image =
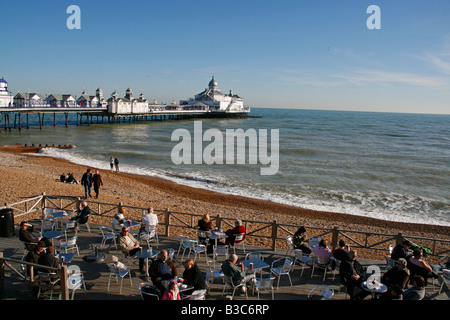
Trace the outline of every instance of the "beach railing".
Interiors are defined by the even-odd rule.
[[[405,238],[431,249],[431,256],[438,257],[449,253],[450,240],[444,239],[428,238],[412,235],[376,233],[367,231],[360,231],[340,229],[336,227],[330,228],[319,227],[311,225],[305,225],[308,231],[309,237],[315,236],[329,239],[330,249],[334,249],[338,244],[339,239],[344,239],[353,248],[357,248],[379,253],[388,253],[389,244],[398,244]],[[262,221],[241,219],[247,231],[246,241],[256,245],[266,246],[274,250],[286,247],[286,237],[293,236],[299,225],[278,223],[277,220],[269,221]],[[56,196],[49,196],[44,193],[40,196],[5,205],[1,208],[9,208],[16,209],[19,213],[13,216],[22,218],[27,214],[41,212],[46,208],[54,208],[60,210],[64,210],[75,213],[82,199],[78,197]],[[162,232],[167,236],[184,232],[196,237],[197,221],[202,218],[200,214],[172,211],[168,208],[163,210],[153,209],[158,216],[159,224],[158,232]],[[91,220],[100,224],[109,225],[112,219],[119,208],[124,208],[126,212],[126,217],[141,222],[141,218],[148,208],[127,205],[121,202],[116,204],[87,200],[91,211]],[[210,214],[211,217],[217,228],[225,230],[233,228],[236,218],[230,217],[225,217],[220,214],[214,215]]]

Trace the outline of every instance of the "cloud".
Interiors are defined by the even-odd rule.
[[[358,86],[362,86],[375,83],[384,84],[400,84],[424,87],[439,87],[444,86],[448,83],[443,79],[438,77],[426,76],[417,74],[385,71],[380,70],[362,69],[358,69],[352,73],[346,74],[335,74],[334,77],[346,80],[348,82]]]
[[[422,60],[424,60],[428,62],[436,68],[437,70],[446,75],[450,75],[450,52],[446,53],[426,53]]]

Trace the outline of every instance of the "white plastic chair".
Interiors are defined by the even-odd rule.
[[[221,264],[215,261],[209,260],[207,261],[207,265],[209,269],[209,275],[208,279],[210,282],[211,285],[215,280],[216,279],[222,279],[224,282],[224,275],[221,269]]]
[[[295,249],[295,247],[292,240],[292,237],[286,237],[287,250],[285,256],[287,256],[291,254],[292,254],[292,253]]]
[[[189,247],[189,251],[188,258],[189,258],[191,253],[195,254],[194,255],[194,262],[196,261],[197,257],[198,256],[202,253],[206,254],[205,255],[205,261],[207,258],[207,251],[206,246],[199,244],[198,244],[196,240],[190,240],[188,241]]]
[[[262,254],[263,253],[255,252],[250,252],[246,254],[245,259],[246,260],[258,259],[259,260],[264,260],[264,258]]]
[[[206,292],[206,290],[204,289],[200,290],[196,290],[192,292],[192,294],[185,296],[184,299],[189,300],[205,300]]]
[[[104,247],[106,243],[106,241],[111,240],[113,241],[116,249],[117,249],[116,236],[117,238],[117,236],[114,229],[113,228],[105,227],[100,227],[100,230],[102,234],[102,238],[101,247]]]
[[[314,250],[314,248],[318,246],[321,239],[320,237],[314,237],[316,236],[309,238],[309,245],[312,250]]]
[[[245,242],[244,238],[245,234],[243,233],[239,234],[236,234],[235,237],[235,242],[234,240],[233,250],[236,255],[236,247],[239,245],[241,245],[243,251],[245,254],[245,246],[244,242]]]
[[[79,255],[79,249],[77,243],[77,241],[78,237],[76,236],[72,237],[70,237],[65,241],[61,241],[60,244],[60,248],[63,248],[65,251],[66,254],[68,250],[76,250],[77,254],[78,257]]]
[[[389,254],[392,254],[392,252],[396,245],[394,244],[390,244],[389,247]]]
[[[285,257],[284,258],[280,258],[272,262],[270,269],[270,273],[274,275],[278,278],[277,287],[279,289],[279,285],[281,276],[288,276],[291,285],[292,287],[292,282],[291,280],[290,273],[293,263],[292,259]]]
[[[227,288],[231,288],[229,289],[233,290],[232,296],[232,300],[234,300],[234,298],[236,291],[238,288],[242,288],[244,287],[246,298],[247,299],[248,299],[248,295],[245,282],[242,282],[237,285],[234,285],[230,277],[226,275],[224,275],[224,282],[223,293],[221,294],[225,294],[224,293]]]
[[[442,275],[443,281],[440,287],[439,293],[440,295],[443,289],[445,283],[448,289],[450,285],[450,270],[448,269],[443,269],[442,271]]]
[[[208,246],[209,242],[209,238],[210,232],[202,230],[197,230],[198,242],[199,243],[203,244],[207,246]]]
[[[219,245],[215,246],[214,244],[213,249],[213,260],[216,260],[216,257],[223,256],[225,257],[225,260],[228,256],[228,245]]]
[[[272,297],[272,300],[274,300],[274,291],[273,282],[275,279],[275,277],[271,277],[269,278],[260,278],[256,279],[254,286],[254,287],[257,292],[258,300],[260,299],[260,292],[270,292]]]
[[[137,288],[140,293],[142,300],[159,300],[160,298],[158,294],[156,293],[157,291],[156,286],[149,283],[142,283],[138,284]],[[151,290],[148,289],[153,289],[153,293],[149,291]]]
[[[59,276],[55,273],[50,273],[46,272],[38,271],[39,283],[39,288],[37,296],[37,298],[39,298],[41,293],[41,289],[49,289],[50,291],[50,300],[52,300],[53,292],[54,291],[56,286],[59,285],[60,281]],[[59,299],[61,299],[61,291],[59,294]]]
[[[312,298],[315,294],[314,293],[320,289],[320,295],[321,299],[326,300],[332,300],[332,296],[334,295],[334,289],[331,287],[327,285],[318,285],[309,291],[308,296],[308,300],[311,300]]]
[[[77,235],[77,229],[76,222],[74,221],[63,221],[62,224],[62,231],[64,232],[65,238],[66,239],[69,232],[72,232],[74,237],[75,236]]]
[[[190,238],[188,236],[182,235],[178,235],[179,245],[179,246],[178,250],[177,255],[179,255],[181,250],[183,249],[182,261],[184,259],[184,255],[186,250],[189,249],[189,242]]]
[[[130,271],[129,267],[126,267],[126,269],[121,269],[117,267],[114,263],[109,263],[108,266],[110,270],[110,273],[108,283],[108,287],[107,289],[109,292],[110,288],[110,283],[111,279],[116,279],[116,282],[119,278],[120,280],[120,294],[122,291],[122,285],[124,277],[128,275],[130,280],[130,284],[132,285],[132,280]]]
[[[386,261],[386,270],[389,270],[394,267],[397,261],[393,259],[392,259],[390,255],[386,255],[385,257]]]
[[[328,258],[320,257],[313,255],[313,262],[311,274],[311,278],[312,278],[316,269],[320,269],[324,270],[323,281],[325,281],[327,271],[333,260],[333,257]]]
[[[43,218],[45,219],[41,219],[41,234],[45,232],[46,231],[52,231],[54,230],[56,225],[55,220],[56,219],[48,218]]]
[[[148,226],[148,232],[141,232],[139,235],[139,239],[142,240],[146,241],[149,248],[150,248],[150,243],[152,240],[155,241],[155,242],[157,246],[159,244],[159,240],[157,232],[157,227],[152,225]]]
[[[294,266],[297,264],[301,266],[302,268],[302,270],[300,276],[302,276],[306,265],[312,261],[312,259],[309,255],[303,254],[302,250],[300,249],[294,249],[294,252],[295,256],[293,264]]]
[[[85,287],[84,277],[83,273],[70,273],[68,277],[68,289],[72,291],[71,301],[72,300],[74,300],[75,291],[80,288],[83,287],[85,292],[86,290],[86,285]]]

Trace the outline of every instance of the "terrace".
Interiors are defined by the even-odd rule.
[[[74,300],[142,300],[136,285],[142,282],[151,282],[143,277],[138,269],[138,259],[123,258],[120,246],[117,250],[110,241],[101,247],[102,237],[100,226],[111,226],[111,220],[120,205],[127,208],[127,217],[139,222],[144,208],[128,207],[123,204],[109,204],[90,201],[89,205],[93,212],[89,218],[90,232],[82,225],[78,235],[79,256],[75,255],[71,263],[62,268],[63,272],[69,268],[78,267],[85,277],[86,291],[82,289],[76,290]],[[10,237],[3,237],[0,241],[0,269],[3,274],[0,298],[4,300],[36,300],[36,296],[32,289],[35,284],[20,276],[20,264],[24,251],[24,245],[18,238],[18,223],[23,220],[37,223],[45,207],[70,212],[74,211],[81,199],[43,195],[6,206],[14,210],[15,234]],[[245,244],[245,254],[240,246],[235,250],[241,262],[247,253],[255,251],[263,254],[264,260],[269,264],[275,260],[286,256],[287,250],[285,237],[292,234],[296,226],[279,225],[275,222],[248,221],[244,220],[248,235]],[[322,271],[315,271],[311,278],[312,266],[306,266],[302,273],[302,267],[296,265],[291,272],[292,287],[287,277],[282,277],[278,289],[275,289],[275,300],[308,300],[308,293],[318,285],[328,285],[334,289],[333,300],[344,300],[348,298],[337,274],[333,276],[336,271],[328,271],[324,280]],[[330,238],[333,247],[338,239],[345,237],[348,243],[362,253],[358,259],[364,266],[378,266],[383,274],[386,269],[386,260],[378,258],[388,254],[388,243],[397,242],[399,235],[377,235],[376,240],[371,240],[375,235],[357,233],[352,235],[350,230],[326,230],[307,226],[310,234]],[[173,259],[180,277],[184,270],[184,262],[187,252],[182,259],[182,249],[178,255],[179,242],[178,235],[186,235],[196,239],[196,224],[201,216],[193,214],[174,212],[168,210],[154,212],[158,214],[160,222],[158,228],[159,244],[151,243],[152,248],[159,251],[163,249],[173,248],[175,252]],[[113,281],[108,292],[109,271],[107,264],[111,262],[111,255],[118,256],[120,260],[131,268],[132,286],[128,278],[124,279],[121,294],[118,285]],[[443,300],[449,298],[449,288],[444,284],[442,292],[438,293],[443,279],[442,276],[433,283],[429,280],[425,300]],[[228,300],[231,290],[223,291],[224,284],[221,279],[216,279],[208,288],[206,300]],[[433,250],[431,259],[436,260],[448,251],[448,241],[436,239],[421,239],[420,243],[427,243]],[[214,217],[214,224],[226,230],[234,220],[218,216]],[[85,257],[93,255],[96,248],[105,255],[105,260],[100,262],[87,262]],[[208,269],[204,254],[195,259],[200,268]],[[248,300],[257,300],[257,295],[250,289],[248,293]],[[246,300],[245,293],[234,296],[235,300]],[[71,294],[63,287],[63,298],[71,298]],[[261,293],[261,299],[271,299],[270,293]],[[49,299],[49,294],[43,294],[39,299]],[[147,248],[147,243],[141,240],[141,246]],[[264,270],[262,275],[269,276],[268,270]],[[219,257],[218,261],[223,262],[225,258]],[[208,255],[208,260],[212,260],[212,255]]]

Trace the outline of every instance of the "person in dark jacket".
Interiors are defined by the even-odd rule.
[[[53,246],[49,246],[51,247],[48,247],[45,253],[41,253],[38,260],[38,264],[41,265],[59,269],[60,267],[59,261],[57,257],[55,255],[55,250]],[[37,270],[42,272],[49,273],[57,273],[53,270],[49,270],[45,268],[40,268]],[[59,277],[58,273],[57,275],[52,278],[52,282],[53,281]]]
[[[102,178],[98,170],[96,170],[96,172],[93,176],[93,183],[94,191],[96,195],[95,196],[96,200],[98,198],[100,186],[103,186],[103,183]]]
[[[303,225],[294,233],[293,238],[293,243],[295,247],[295,249],[299,249],[305,254],[309,255],[312,251],[311,248],[305,243],[309,240],[306,234],[306,229]]]
[[[346,288],[351,300],[355,300],[357,298],[363,299],[367,295],[363,292],[360,292],[360,295],[356,296],[356,298],[354,292],[356,288],[361,288],[361,284],[364,280],[365,274],[365,270],[357,260],[357,250],[350,250],[348,254],[349,259],[341,262],[340,267],[340,281]]]
[[[166,250],[162,250],[160,254],[160,258],[156,260],[150,265],[149,269],[149,273],[152,281],[155,286],[163,293],[166,289],[162,284],[161,280],[170,280],[177,276],[177,270],[173,262],[168,259],[168,254]]]
[[[45,242],[46,246],[47,246],[51,245],[51,241],[48,238],[36,237],[32,234],[35,232],[35,226],[28,223],[24,221],[23,220],[20,224],[19,235],[19,239],[24,242],[25,242],[25,246],[27,249],[29,251],[35,248],[36,244],[41,240]]]
[[[83,175],[81,179],[81,185],[85,186],[84,187],[85,193],[85,198],[91,197],[91,189],[93,181],[93,177],[90,169],[88,168],[86,172]]]
[[[387,286],[387,291],[382,294],[382,299],[390,299],[398,297],[398,292],[397,288],[400,289],[400,294],[405,289],[408,281],[410,277],[410,273],[407,267],[407,262],[405,258],[400,258],[396,263],[394,267],[385,272],[380,281]]]
[[[411,247],[411,242],[407,240],[403,240],[402,243],[396,245],[393,249],[391,253],[391,259],[392,259],[396,261],[401,258],[403,258],[407,260],[411,257],[407,253],[407,252]]]
[[[76,216],[71,218],[70,220],[72,221],[76,220],[78,224],[84,224],[88,222],[88,218],[90,214],[90,209],[86,201],[82,201],[80,205],[79,214]]]
[[[187,259],[185,262],[185,269],[183,273],[183,283],[193,285],[194,289],[194,290],[191,291],[206,289],[206,283],[199,268],[198,267],[194,262],[192,259]],[[191,293],[187,293],[185,294],[189,294]]]

